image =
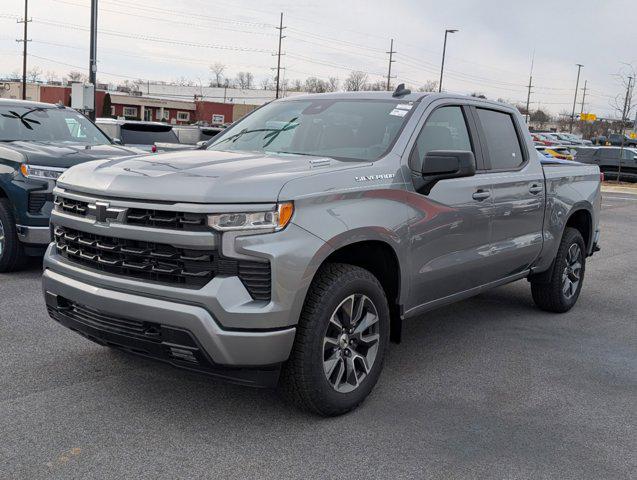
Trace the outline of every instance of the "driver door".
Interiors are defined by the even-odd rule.
[[[481,285],[483,281],[490,241],[490,229],[493,206],[490,181],[483,173],[482,157],[472,116],[465,105],[441,105],[428,115],[411,150],[410,159],[414,191],[409,200],[410,215],[411,219],[409,228],[411,259],[411,281],[409,309],[438,301]],[[469,177],[440,180],[427,195],[418,191],[422,177],[420,173],[424,156],[433,150],[471,150],[475,155],[477,175]]]

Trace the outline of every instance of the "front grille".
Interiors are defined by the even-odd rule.
[[[46,202],[52,200],[52,194],[48,193],[40,192],[29,192],[28,199],[28,212],[31,214],[36,214],[40,213]]]
[[[133,208],[128,208],[125,217],[122,221],[127,224],[146,227],[176,230],[193,231],[205,231],[209,230],[207,223],[207,215],[203,213],[178,212],[172,211],[151,209]],[[56,208],[65,213],[78,216],[84,216],[91,215],[91,210],[88,202],[57,196],[56,195],[55,202]]]
[[[158,228],[171,229],[178,229],[192,231],[204,231],[209,229],[207,226],[207,215],[200,213],[188,213],[134,208],[128,210],[126,217],[126,223],[133,225]]]
[[[116,275],[168,284],[175,284],[189,288],[201,288],[217,275],[230,276],[238,276],[254,300],[270,301],[271,296],[271,269],[269,263],[264,263],[231,259],[220,256],[217,250],[193,250],[180,248],[165,244],[102,236],[79,231],[57,225],[54,229],[54,236],[58,252],[70,261],[81,264],[93,269]]]
[[[85,202],[67,198],[56,196],[54,201],[56,208],[66,213],[76,215],[85,216],[88,212],[88,202]]]

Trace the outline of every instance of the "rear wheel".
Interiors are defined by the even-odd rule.
[[[564,234],[559,247],[550,281],[545,283],[532,282],[531,286],[533,299],[537,306],[543,310],[560,313],[570,310],[576,303],[581,290],[585,271],[585,243],[579,231],[572,228],[567,228]]]
[[[298,326],[295,342],[290,358],[283,368],[280,387],[285,396],[302,409],[325,416],[341,415],[357,407],[369,394],[379,378],[389,337],[389,309],[383,288],[375,277],[368,271],[358,267],[344,264],[328,264],[320,270],[308,293]]]
[[[5,272],[10,272],[16,270],[22,266],[25,257],[22,245],[18,240],[15,222],[9,203],[6,199],[0,197],[0,273]]]

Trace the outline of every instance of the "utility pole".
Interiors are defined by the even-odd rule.
[[[283,26],[283,12],[281,12],[280,17],[280,26],[276,27],[279,31],[278,49],[277,60],[277,64],[276,87],[276,94],[275,98],[278,99],[280,92],[280,80],[281,60],[282,52],[281,54],[282,42],[283,38],[285,38],[283,35],[283,31],[286,27]]]
[[[532,75],[534,63],[534,56],[535,52],[533,52],[530,74],[528,88],[526,107],[526,120],[527,126],[529,125],[530,117],[530,98],[532,86]]]
[[[622,113],[620,130],[621,134],[621,145],[619,155],[618,169],[617,176],[617,183],[620,183],[621,173],[621,168],[622,164],[624,147],[625,139],[625,128],[626,118],[629,113],[631,100],[632,100],[632,82],[635,78],[629,75],[624,105]]]
[[[573,128],[575,112],[579,82],[581,68],[584,66],[581,64],[575,64],[578,68],[577,78],[576,83],[575,93],[572,112],[571,116],[569,133],[573,133]]]
[[[390,50],[385,53],[389,54],[388,74],[387,77],[387,91],[391,91],[391,86],[390,84],[392,76],[391,75],[392,63],[396,62],[393,59],[393,54],[398,52],[393,50],[393,46],[394,40],[392,37],[390,44]]]
[[[95,101],[96,93],[97,51],[97,28],[98,6],[98,0],[91,0],[91,14],[90,37],[90,52],[89,79],[89,83],[93,85],[93,110],[89,112],[89,118],[95,121],[96,115],[96,110],[97,106]]]
[[[584,84],[582,100],[581,104],[581,108],[580,117],[584,112],[584,108],[586,95],[587,85],[587,80],[585,80],[585,84]]]
[[[23,42],[23,60],[22,83],[22,100],[26,100],[27,80],[27,46],[29,41],[28,36],[28,24],[32,21],[28,17],[28,0],[24,0],[24,16],[23,20],[18,20],[17,23],[24,23],[23,40],[15,40],[18,42]]]

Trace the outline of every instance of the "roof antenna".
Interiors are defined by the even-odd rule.
[[[392,95],[394,97],[401,97],[407,95],[411,93],[411,90],[405,88],[405,83],[400,83],[395,90]]]

